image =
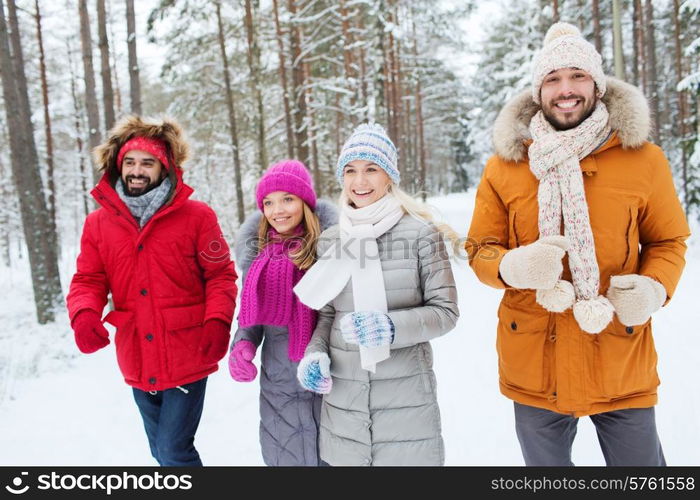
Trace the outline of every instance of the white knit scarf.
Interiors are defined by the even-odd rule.
[[[541,110],[531,119],[530,130],[533,140],[528,152],[531,170],[539,181],[538,197],[539,213],[538,221],[540,238],[560,234],[562,217],[564,222],[564,234],[569,240],[569,265],[573,280],[573,294],[570,284],[560,281],[553,291],[537,290],[537,302],[547,309],[560,312],[573,304],[574,315],[581,328],[588,333],[598,333],[612,320],[613,308],[606,297],[599,295],[600,277],[584,188],[582,174],[579,161],[599,147],[608,137],[611,131],[607,107],[599,100],[593,113],[577,127],[559,132],[549,123]],[[567,306],[553,306],[553,302],[561,302],[561,294],[569,294]]]
[[[356,209],[348,205],[342,206],[339,219],[340,241],[331,246],[307,272],[293,290],[302,302],[313,309],[320,309],[338,296],[351,278],[352,282],[354,311],[373,311],[388,312],[386,293],[377,242],[378,238],[395,226],[404,215],[404,211],[400,203],[393,194],[389,193],[369,206]],[[360,347],[361,368],[374,372],[377,363],[389,357],[390,350],[388,346],[369,348]]]

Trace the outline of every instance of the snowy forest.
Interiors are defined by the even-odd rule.
[[[382,124],[398,148],[403,189],[427,201],[462,237],[466,237],[480,175],[493,149],[491,133],[496,116],[507,101],[531,85],[533,59],[553,21],[574,23],[602,55],[605,73],[638,86],[646,94],[652,114],[652,141],[663,148],[673,171],[676,190],[695,234],[700,226],[700,0],[0,0],[0,321],[0,424],[11,432],[0,433],[0,464],[151,464],[131,390],[120,376],[113,344],[88,357],[77,350],[64,302],[75,268],[85,216],[98,207],[90,193],[100,177],[90,151],[105,140],[116,121],[129,114],[174,118],[183,126],[192,152],[184,166],[184,181],[195,189],[193,197],[213,207],[229,246],[245,216],[256,210],[255,185],[267,165],[285,158],[299,158],[310,168],[319,197],[337,200],[336,159],[345,140],[356,125],[370,121]],[[521,457],[512,423],[512,403],[498,393],[498,371],[495,344],[498,303],[503,292],[480,284],[465,260],[454,259],[453,268],[462,312],[455,332],[434,343],[448,464],[519,464]],[[684,276],[672,303],[655,314],[654,340],[658,349],[661,387],[658,421],[670,463],[700,464],[699,394],[694,384],[700,342],[686,327],[700,322],[696,296],[700,286],[700,248],[690,237]],[[209,464],[261,464],[258,439],[258,385],[234,383],[223,365],[212,375],[199,441]],[[582,423],[573,458],[580,464],[602,464],[594,429]],[[474,401],[487,410],[474,412]]]
[[[28,259],[39,324],[53,322],[55,309],[63,307],[64,278],[59,269],[73,264],[84,217],[96,207],[89,194],[98,177],[90,153],[119,117],[129,113],[172,116],[184,124],[194,155],[185,167],[187,182],[195,188],[195,196],[215,208],[228,239],[255,204],[251,193],[257,179],[269,163],[289,156],[307,163],[321,196],[335,197],[334,164],[341,145],[354,126],[368,120],[384,124],[400,152],[400,165],[407,191],[425,196],[465,191],[476,184],[491,147],[491,126],[500,108],[510,97],[530,84],[532,58],[550,24],[561,19],[577,25],[603,56],[605,71],[643,88],[651,104],[654,130],[652,140],[664,148],[674,171],[678,193],[690,217],[698,217],[700,203],[700,0],[451,1],[383,0],[165,0],[148,2],[129,0],[0,0],[0,51],[4,113],[0,112],[0,250],[3,269],[12,268],[18,260]],[[144,60],[144,46],[151,50]]]

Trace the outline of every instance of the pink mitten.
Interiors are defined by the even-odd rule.
[[[236,343],[230,353],[229,358],[229,370],[232,378],[239,382],[249,382],[255,379],[257,372],[257,368],[252,362],[256,353],[256,346],[251,342],[247,340],[241,340]]]

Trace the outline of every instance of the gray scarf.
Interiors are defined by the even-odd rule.
[[[166,177],[159,186],[139,196],[130,196],[126,194],[122,178],[118,180],[115,186],[115,189],[120,198],[127,206],[134,217],[142,228],[164,204],[170,193],[172,185],[170,179]]]

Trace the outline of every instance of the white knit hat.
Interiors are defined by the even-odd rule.
[[[578,68],[590,74],[597,87],[597,97],[602,97],[606,90],[606,79],[602,66],[602,58],[593,45],[583,38],[578,28],[568,23],[560,22],[551,26],[545,37],[543,47],[535,56],[533,67],[532,93],[534,102],[540,105],[540,89],[545,76],[553,71],[564,68]]]

